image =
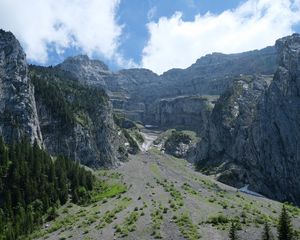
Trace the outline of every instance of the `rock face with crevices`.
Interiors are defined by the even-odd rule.
[[[175,128],[192,130],[197,132],[201,135],[205,130],[208,124],[208,120],[211,112],[214,106],[215,101],[218,99],[218,96],[182,96],[174,98],[166,98],[162,99],[155,104],[153,104],[152,108],[149,108],[145,121],[161,127],[166,129]]]
[[[26,137],[33,143],[35,140],[41,147],[42,143],[42,138],[38,120],[35,102],[33,85],[27,75],[28,71],[25,54],[22,49],[17,39],[13,35],[12,33],[0,30],[0,134],[8,144]]]
[[[6,143],[12,143],[27,137],[31,143],[35,141],[52,155],[64,155],[91,167],[112,167],[127,159],[126,139],[114,122],[112,108],[109,98],[102,88],[104,83],[98,75],[110,74],[107,67],[99,61],[90,61],[85,55],[66,60],[66,70],[58,67],[28,67],[25,54],[19,43],[12,33],[0,30],[0,134],[4,139]],[[89,87],[97,83],[97,88]]]
[[[279,66],[270,85],[266,82],[258,88],[254,88],[254,82],[257,86],[258,80],[252,81],[252,86],[238,83],[222,95],[212,114],[212,123],[207,133],[205,140],[200,143],[196,159],[198,167],[203,170],[217,173],[219,180],[238,187],[249,184],[250,189],[282,201],[286,200],[300,204],[300,130],[299,120],[300,116],[300,34],[296,34],[275,41],[278,54],[278,62]],[[246,86],[247,91],[243,90]]]
[[[36,89],[35,95],[40,123],[45,146],[50,154],[55,155],[65,155],[87,166],[96,168],[101,167],[110,167],[118,165],[120,161],[127,160],[126,140],[121,131],[114,122],[111,104],[107,95],[102,88],[91,87],[78,81],[69,73],[56,68],[38,67],[30,66],[30,74]]]
[[[81,84],[92,85],[96,85],[103,88],[107,88],[107,87],[105,79],[107,76],[111,74],[111,73],[106,65],[102,62],[98,60],[92,60],[86,55],[77,55],[79,56],[69,57],[62,62],[62,63],[57,65],[56,67],[60,69],[70,73],[74,79],[78,80]]]

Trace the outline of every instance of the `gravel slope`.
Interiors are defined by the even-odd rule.
[[[155,239],[159,238],[172,240],[197,239],[214,240],[223,240],[228,239],[228,230],[230,223],[224,222],[213,224],[207,222],[213,218],[221,215],[228,220],[235,218],[241,222],[241,229],[238,233],[241,239],[260,239],[263,226],[264,219],[268,217],[275,233],[275,221],[280,212],[281,204],[277,202],[263,198],[249,195],[240,192],[236,189],[220,183],[207,176],[194,171],[193,166],[182,159],[178,159],[162,153],[154,147],[150,148],[152,141],[156,138],[157,132],[143,132],[146,143],[142,151],[137,155],[130,157],[130,161],[113,170],[101,171],[97,174],[127,184],[128,190],[122,196],[108,199],[86,207],[73,206],[68,208],[68,214],[64,213],[64,207],[60,211],[60,216],[53,222],[49,223],[50,227],[54,225],[59,221],[70,218],[70,215],[79,216],[74,222],[65,224],[56,230],[38,239],[101,239],[105,240],[124,239],[140,240],[145,239]],[[115,214],[113,221],[106,224],[102,229],[96,228],[102,222],[106,212],[114,209],[121,204],[125,205],[121,211]],[[300,228],[300,211],[296,208],[290,208],[294,216],[294,226]],[[138,215],[131,226],[127,224],[125,219],[134,214]],[[121,234],[115,227],[132,229],[125,234]],[[124,204],[124,197],[130,198],[130,201]],[[184,216],[188,216],[182,221],[177,221]],[[92,217],[94,221],[87,222]],[[115,177],[116,173],[121,177]]]

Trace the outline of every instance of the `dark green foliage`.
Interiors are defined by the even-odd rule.
[[[41,102],[46,108],[46,109],[58,123],[57,126],[64,129],[73,127],[75,123],[79,123],[83,125],[88,124],[87,115],[94,115],[100,109],[108,104],[108,97],[103,89],[99,88],[94,88],[82,85],[68,73],[57,68],[47,67],[30,66],[30,76],[35,88],[35,96],[38,102]]]
[[[278,240],[292,240],[293,238],[293,231],[291,223],[290,217],[285,206],[286,205],[283,205],[281,213],[279,218],[278,229],[277,227],[278,235]]]
[[[129,153],[133,154],[137,154],[139,151],[139,147],[135,140],[132,138],[126,129],[123,129],[122,131],[128,142],[130,147],[128,151]]]
[[[237,226],[235,222],[233,221],[232,220],[229,232],[229,239],[232,240],[236,240],[238,239],[237,234]]]
[[[67,202],[70,194],[73,202],[77,203],[86,202],[89,196],[88,191],[92,190],[94,181],[93,175],[78,164],[63,157],[58,157],[54,162],[51,158],[45,151],[40,149],[36,143],[32,147],[25,139],[20,142],[10,146],[6,145],[0,136],[0,239],[17,239],[18,236],[29,234],[37,226],[42,225],[44,215],[50,220],[56,217],[56,209],[59,204],[63,204]],[[79,194],[76,199],[74,196],[75,192]]]
[[[39,75],[32,75],[31,79],[35,87],[35,96],[41,99],[42,99],[43,103],[47,106],[49,111],[50,111],[54,118],[58,118],[62,121],[60,121],[61,127],[69,126],[73,126],[74,122],[73,114],[62,93],[58,86],[53,82],[46,81],[42,80],[37,76]]]
[[[50,221],[55,219],[58,215],[56,211],[56,207],[54,206],[53,206],[49,208],[47,212],[48,218],[47,216],[47,221]]]
[[[217,216],[210,217],[208,221],[207,222],[212,224],[215,225],[223,225],[227,224],[230,220],[228,217],[222,214],[218,214]]]
[[[271,236],[271,232],[270,227],[268,222],[266,222],[264,226],[263,237],[262,235],[262,240],[269,240],[273,239]]]
[[[173,130],[171,135],[167,140],[165,144],[166,144],[166,145],[175,143],[177,144],[181,142],[185,144],[189,144],[191,140],[191,137],[188,135],[182,132],[174,131]]]
[[[135,128],[136,126],[134,122],[119,114],[116,113],[113,115],[114,121],[120,128],[130,129],[131,128]]]
[[[168,137],[164,145],[165,147],[166,152],[171,154],[175,152],[177,147],[178,147],[180,143],[189,144],[191,141],[191,137],[188,135],[182,132],[174,131],[172,131],[171,135]]]

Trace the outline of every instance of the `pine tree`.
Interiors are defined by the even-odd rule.
[[[264,230],[262,238],[262,240],[272,240],[271,234],[270,227],[268,222],[266,222],[264,226]]]
[[[4,213],[2,209],[0,207],[0,232],[1,234],[4,230],[4,226],[5,222]],[[1,240],[1,236],[0,238]]]
[[[290,218],[286,208],[284,204],[279,218],[279,222],[277,230],[278,232],[278,240],[292,240],[293,238],[293,231]]]
[[[229,239],[232,240],[236,240],[238,239],[237,235],[236,231],[237,233],[236,222],[235,224],[232,220],[231,225],[229,232]]]
[[[30,205],[27,209],[26,216],[26,220],[27,228],[25,233],[27,234],[33,231],[34,227],[34,220],[33,211],[33,207]]]
[[[56,161],[53,161],[48,153],[41,149],[36,141],[32,147],[25,137],[21,142],[10,145],[6,145],[0,135],[0,239],[21,239],[33,231],[35,227],[41,225],[43,221],[43,216],[48,213],[49,219],[53,219],[56,215],[55,211],[58,202],[65,204],[69,197],[69,192],[72,193],[72,201],[76,203],[85,203],[89,201],[89,192],[93,187],[94,179],[93,175],[78,164],[64,157],[58,157]]]

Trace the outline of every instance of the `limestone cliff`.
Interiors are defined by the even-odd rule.
[[[245,94],[253,94],[254,88],[247,87],[247,91],[241,91],[237,89],[229,90],[221,97],[212,114],[212,123],[206,136],[206,140],[201,142],[198,149],[197,159],[199,168],[218,173],[218,178],[222,181],[239,187],[245,184],[250,184],[250,188],[265,195],[282,201],[287,200],[299,204],[300,188],[299,142],[300,134],[299,118],[300,112],[300,34],[294,35],[280,39],[276,43],[278,54],[278,68],[269,87],[261,89],[260,94],[256,97],[252,96],[248,102]]]
[[[126,160],[126,140],[121,132],[114,123],[112,113],[112,106],[106,93],[100,88],[93,88],[74,80],[72,75],[57,68],[52,68],[36,67],[32,66],[30,74],[36,89],[35,99],[36,98],[39,119],[45,146],[51,155],[65,155],[90,167],[108,167],[116,165],[121,161]]]
[[[147,118],[145,121],[163,128],[175,128],[188,129],[193,130],[199,133],[204,132],[208,123],[209,116],[214,106],[215,101],[217,100],[218,96],[182,96],[174,98],[169,98],[161,99],[152,105],[152,109],[148,109]]]
[[[42,139],[36,110],[33,85],[27,75],[28,71],[25,54],[18,41],[13,35],[12,33],[0,30],[0,135],[2,135],[7,143],[11,143],[20,140],[20,138],[27,137],[32,143],[36,140],[39,145],[42,145]]]

